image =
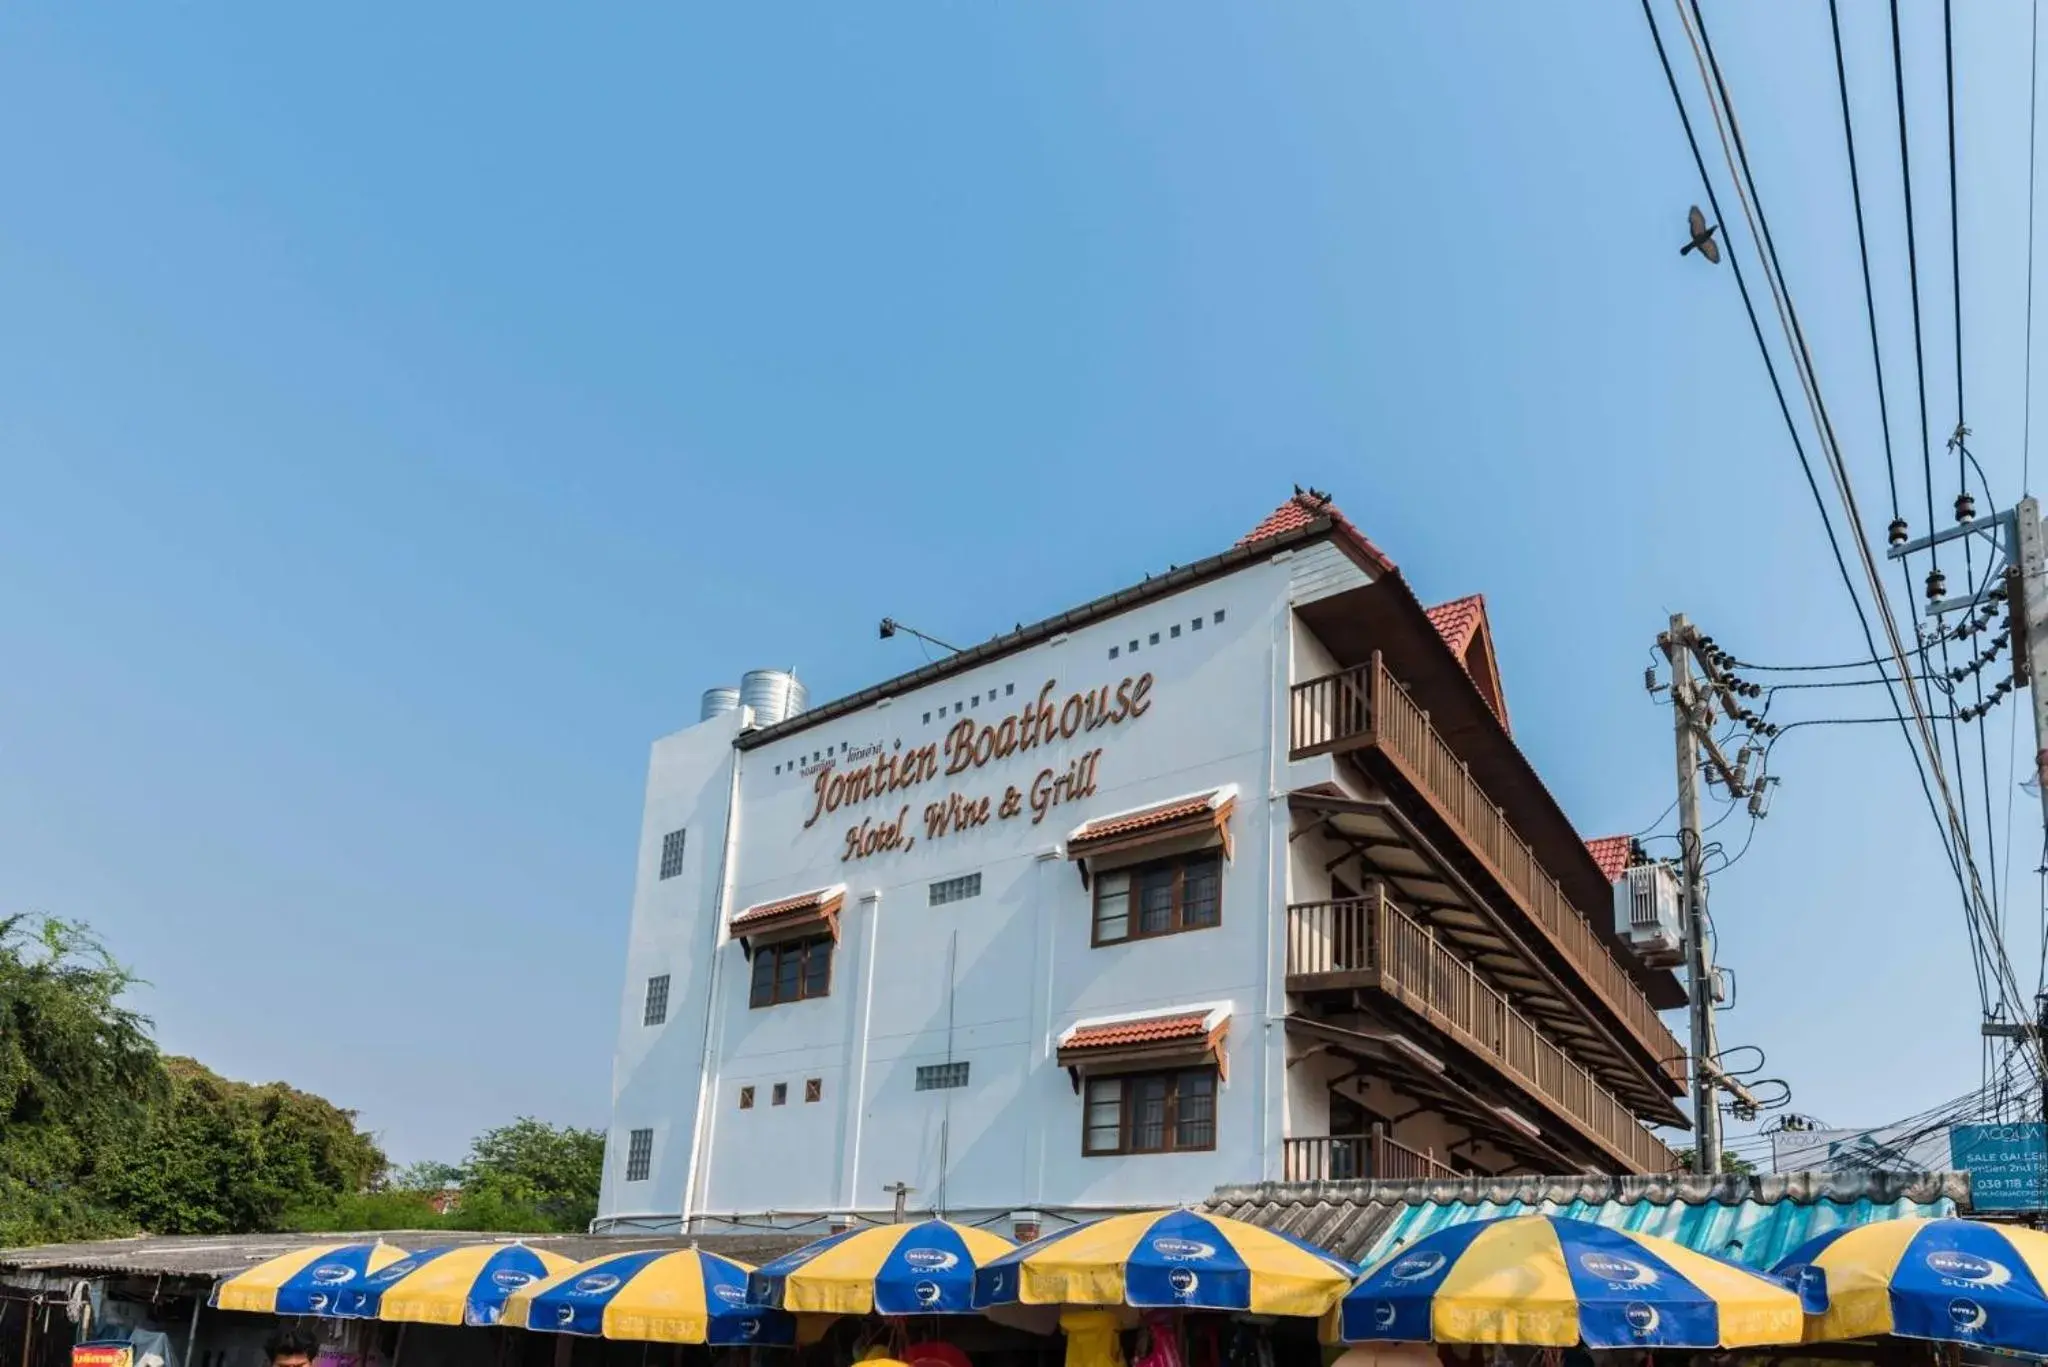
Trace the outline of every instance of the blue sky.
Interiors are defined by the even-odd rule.
[[[0,25],[0,460],[0,907],[86,918],[144,975],[163,1042],[244,1079],[284,1078],[357,1108],[398,1158],[456,1157],[474,1131],[520,1113],[602,1124],[647,743],[693,718],[697,691],[755,665],[795,665],[822,699],[919,663],[914,644],[874,639],[884,613],[969,642],[1226,546],[1300,482],[1327,488],[1432,599],[1487,592],[1519,739],[1587,834],[1647,827],[1672,797],[1670,719],[1641,692],[1647,645],[1678,609],[1746,659],[1817,662],[1864,653],[1726,272],[1675,254],[1699,185],[1634,6],[1187,5],[1100,6],[236,8],[11,8]],[[1785,782],[1745,861],[1715,885],[1723,957],[1742,977],[1724,1040],[1763,1043],[1802,1110],[1835,1122],[1888,1120],[1977,1085],[1976,999],[1955,896],[1895,730],[1807,728],[1773,759]],[[1824,8],[1710,4],[1709,15],[1872,531],[1889,517]],[[2021,483],[2028,35],[2021,7],[1959,7],[1965,330],[1974,443],[2002,500]],[[1903,473],[1920,499],[1884,16],[1846,5]],[[1936,7],[1908,33],[1935,449],[1954,419]],[[2018,795],[2015,958],[2032,986],[2036,812]],[[1869,714],[1877,694],[1785,695],[1774,716]],[[2006,708],[1993,715],[1995,825],[2004,832]]]

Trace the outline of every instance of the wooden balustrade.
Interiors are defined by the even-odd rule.
[[[1365,897],[1289,906],[1287,921],[1287,975],[1358,974],[1470,1050],[1492,1061],[1505,1074],[1642,1173],[1668,1171],[1677,1166],[1672,1151],[1638,1122],[1630,1108],[1539,1030],[1469,964],[1442,943],[1429,928],[1403,913],[1376,884]]]
[[[1291,687],[1291,751],[1294,758],[1370,744],[1388,755],[1564,958],[1570,962],[1593,993],[1675,1083],[1686,1082],[1686,1054],[1639,987],[1497,806],[1491,801],[1429,719],[1376,655],[1371,663]]]
[[[1383,1126],[1377,1126],[1367,1135],[1290,1138],[1283,1140],[1283,1181],[1454,1179],[1459,1176],[1455,1169],[1426,1154],[1387,1137]]]

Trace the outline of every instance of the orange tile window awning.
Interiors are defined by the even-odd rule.
[[[1227,1079],[1227,1053],[1225,1044],[1232,1007],[1227,1003],[1172,1008],[1155,1013],[1079,1020],[1058,1037],[1056,1060],[1072,1073],[1077,1084],[1081,1074],[1132,1071],[1150,1066],[1171,1067],[1213,1063]]]
[[[841,884],[747,907],[732,917],[727,929],[733,938],[749,942],[783,938],[822,931],[838,939],[838,918],[847,888]]]
[[[1233,786],[1172,799],[1158,804],[1093,819],[1072,830],[1067,839],[1067,857],[1073,860],[1088,860],[1107,854],[1190,837],[1202,837],[1223,847],[1227,859],[1232,855],[1229,822],[1234,810],[1236,791]]]

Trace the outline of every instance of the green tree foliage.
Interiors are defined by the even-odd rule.
[[[54,918],[0,917],[0,1243],[85,1237],[121,1231],[125,1218],[104,1203],[96,1189],[99,1179],[169,1088],[146,1019],[122,1004],[123,996],[137,981],[83,925]]]
[[[223,1079],[192,1059],[174,1058],[165,1061],[172,1091],[107,1178],[103,1188],[118,1207],[144,1228],[161,1233],[219,1233],[278,1228],[289,1211],[365,1191],[386,1167],[385,1157],[372,1140],[356,1129],[354,1113],[281,1083],[254,1085]]]
[[[1724,1175],[1748,1176],[1756,1173],[1757,1169],[1753,1163],[1732,1151],[1723,1150],[1721,1170]],[[1682,1170],[1691,1171],[1696,1151],[1692,1146],[1678,1149],[1675,1155]]]
[[[604,1159],[604,1135],[596,1130],[552,1126],[529,1116],[478,1136],[462,1169],[462,1197],[454,1216],[467,1228],[583,1232],[595,1216]]]

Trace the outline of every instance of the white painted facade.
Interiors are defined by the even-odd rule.
[[[878,703],[742,749],[744,713],[717,718],[657,741],[652,750],[614,1077],[614,1104],[599,1229],[719,1228],[729,1222],[807,1224],[891,1207],[890,1183],[910,1185],[909,1208],[996,1216],[1019,1211],[1061,1215],[1198,1199],[1220,1183],[1279,1177],[1290,1105],[1313,1126],[1322,1095],[1287,1096],[1282,910],[1292,895],[1329,896],[1290,865],[1286,792],[1333,776],[1330,761],[1289,764],[1286,706],[1290,681],[1329,671],[1330,659],[1293,617],[1290,605],[1366,583],[1368,573],[1332,539],[1280,552]],[[1217,1088],[1215,1150],[1092,1158],[1082,1154],[1083,1100],[1054,1052],[1075,1021],[1187,1007],[1228,1010],[1227,1077]],[[1099,947],[1091,946],[1091,897],[1064,842],[1083,821],[1226,787],[1236,791],[1217,927]],[[846,887],[827,996],[757,1008],[749,1004],[750,960],[727,926],[742,909],[839,884]],[[947,736],[965,718],[993,727],[1033,704],[1150,678],[1125,719],[947,775]],[[898,755],[936,744],[941,772],[926,782],[818,814],[817,765],[851,766],[867,746]],[[932,837],[924,810],[951,797],[990,800],[987,824]],[[1096,791],[1037,811],[1032,796],[1096,749]],[[907,812],[905,847],[848,858],[849,831]],[[919,1065],[966,1062],[966,1086],[917,1091]],[[979,873],[979,895],[932,906],[932,883]],[[648,979],[670,976],[666,1020],[646,1024]],[[660,877],[665,837],[686,831],[681,873]],[[635,1131],[651,1131],[644,1176],[629,1171]],[[1010,789],[1020,810],[999,815]]]

